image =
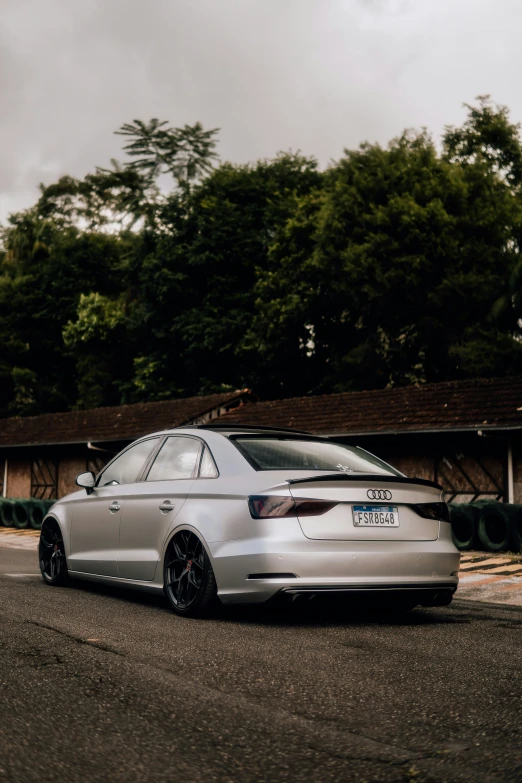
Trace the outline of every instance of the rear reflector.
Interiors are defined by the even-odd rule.
[[[290,497],[276,496],[249,496],[248,501],[250,513],[253,519],[260,519],[284,517],[318,516],[324,514],[339,503],[330,501],[311,499],[294,499]]]
[[[258,574],[249,574],[248,577],[249,580],[262,579],[293,579],[298,577],[292,573],[260,573]]]

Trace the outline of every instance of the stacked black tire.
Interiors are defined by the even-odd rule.
[[[461,504],[449,504],[453,540],[458,549],[462,551],[481,550],[492,552],[510,551],[515,552],[522,552],[522,505],[509,504],[487,501],[479,501],[475,503]]]
[[[55,501],[35,499],[12,499],[0,498],[0,527],[12,527],[18,529],[24,529],[31,528],[36,530],[40,529],[43,520],[49,509]]]

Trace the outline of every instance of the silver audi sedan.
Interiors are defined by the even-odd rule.
[[[405,609],[449,604],[457,587],[460,555],[452,543],[449,517],[441,486],[428,480],[408,478],[364,449],[289,430],[207,424],[162,431],[139,439],[121,452],[96,476],[87,472],[76,477],[81,490],[62,498],[53,506],[43,522],[39,546],[39,562],[43,579],[50,585],[62,585],[74,578],[152,591],[164,591],[175,613],[196,617],[209,612],[218,600],[225,604],[265,602],[272,599],[342,595],[356,606],[367,600]]]

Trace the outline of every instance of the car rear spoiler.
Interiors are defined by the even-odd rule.
[[[302,478],[287,479],[288,484],[294,484],[314,482],[343,481],[359,481],[394,483],[398,483],[427,486],[435,488],[441,491],[445,491],[442,486],[433,481],[420,478],[410,478],[402,476],[397,476],[381,474],[365,474],[359,473],[349,474],[340,472],[338,473],[321,475]]]

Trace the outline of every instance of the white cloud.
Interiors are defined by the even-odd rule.
[[[522,98],[517,83],[522,61],[519,33],[522,21],[522,4],[517,0],[251,0],[84,0],[80,4],[62,0],[4,0],[0,44],[0,79],[2,163],[0,174],[0,217],[33,201],[39,180],[50,182],[64,172],[79,176],[119,154],[121,139],[111,133],[127,120],[156,116],[178,125],[200,121],[207,127],[221,127],[220,153],[225,160],[242,161],[271,156],[281,149],[299,149],[324,163],[366,139],[384,143],[407,127],[428,126],[437,136],[445,124],[463,121],[462,103],[486,92],[511,107],[514,119],[522,119]]]

